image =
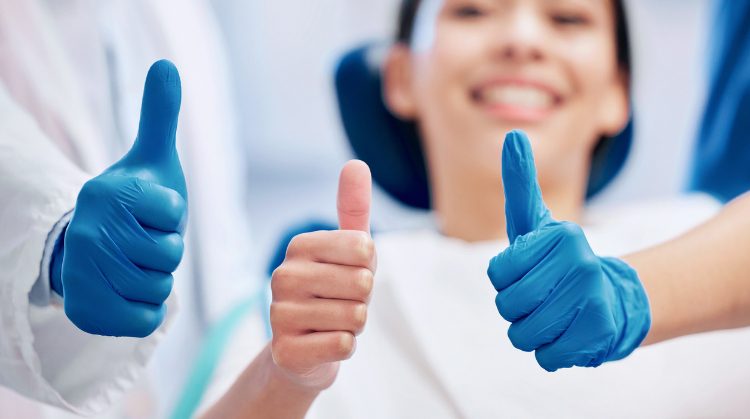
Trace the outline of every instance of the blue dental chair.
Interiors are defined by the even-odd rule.
[[[710,90],[701,126],[693,156],[692,172],[688,187],[689,190],[708,193],[725,203],[750,189],[750,0],[723,0],[714,2],[715,17],[710,45]]]

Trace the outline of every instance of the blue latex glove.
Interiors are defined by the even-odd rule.
[[[515,347],[526,352],[534,351],[539,365],[548,371],[577,366],[596,367],[604,362],[624,358],[640,345],[650,328],[650,312],[647,297],[635,271],[620,259],[599,257],[593,253],[581,228],[573,223],[555,221],[543,201],[536,174],[530,143],[524,132],[513,131],[506,136],[502,156],[502,171],[506,203],[507,231],[511,246],[490,261],[488,275],[497,291],[496,304],[502,317],[512,323],[507,334]]]
[[[181,86],[178,71],[171,62],[162,60],[154,64],[148,72],[144,90],[138,136],[131,150],[120,160],[100,175],[87,182],[80,191],[72,218],[64,234],[56,244],[51,266],[51,287],[63,297],[65,311],[70,320],[83,331],[97,335],[144,337],[156,330],[164,319],[166,308],[164,303],[171,292],[173,281],[172,273],[180,262],[183,252],[183,237],[187,215],[187,192],[182,170],[175,146],[175,136],[181,99]]]

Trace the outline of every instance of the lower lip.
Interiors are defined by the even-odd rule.
[[[539,122],[549,117],[553,110],[553,108],[531,108],[512,105],[495,105],[481,104],[485,111],[493,118],[511,122],[526,123],[530,123]]]

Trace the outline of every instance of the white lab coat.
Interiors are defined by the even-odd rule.
[[[593,369],[575,368],[548,374],[538,366],[533,355],[513,348],[507,336],[508,324],[498,315],[494,302],[496,293],[485,273],[490,258],[506,247],[508,243],[490,242],[472,244],[442,236],[431,230],[376,235],[379,264],[366,330],[359,338],[356,352],[351,360],[343,362],[336,382],[315,401],[309,418],[450,418],[617,417],[630,418],[747,417],[750,412],[750,400],[747,395],[750,372],[747,350],[750,346],[750,329],[693,336],[639,349],[628,358]],[[709,198],[699,196],[588,212],[584,226],[592,247],[601,255],[620,255],[671,238],[716,213],[719,205]],[[233,368],[237,368],[241,358],[248,362],[246,338],[238,335],[235,346],[246,345],[242,353],[233,351]],[[223,389],[232,379],[217,377],[217,385]],[[256,320],[248,319],[247,330],[257,328]]]
[[[252,270],[242,186],[243,166],[235,133],[225,58],[210,6],[201,0],[134,1],[48,0],[0,0],[0,268],[0,383],[16,393],[75,413],[92,414],[110,408],[142,373],[166,327],[173,329],[156,354],[150,387],[159,391],[152,411],[138,410],[124,413],[138,416],[164,414],[189,368],[189,360],[201,338],[202,326],[215,320],[234,299],[242,298],[252,287]],[[50,248],[66,221],[82,184],[114,162],[129,148],[136,134],[143,83],[149,65],[160,57],[175,61],[183,80],[183,101],[177,143],[188,184],[190,212],[185,259],[175,275],[175,287],[186,310],[176,319],[174,299],[168,301],[168,321],[152,336],[143,340],[92,336],[78,331],[68,320],[49,288],[47,273]],[[23,401],[0,387],[0,417],[18,417]]]

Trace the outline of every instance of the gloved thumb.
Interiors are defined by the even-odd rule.
[[[505,197],[506,226],[508,237],[511,243],[518,237],[540,228],[553,221],[550,213],[542,198],[541,190],[538,183],[532,150],[528,137],[524,132],[515,130],[506,134],[502,154],[502,175]]]
[[[166,60],[160,60],[152,65],[147,76],[144,89],[138,135],[132,148],[122,159],[109,168],[106,172],[135,176],[175,190],[187,200],[187,193],[185,181],[175,144],[175,139],[181,100],[181,84],[179,74],[174,64]]]
[[[340,175],[337,199],[337,207],[339,226],[341,230],[354,230],[370,232],[370,216],[372,183],[370,170],[366,163],[359,160],[350,160],[343,168]]]
[[[181,102],[181,84],[179,74],[174,64],[166,60],[160,60],[153,64],[149,70],[145,83],[142,104],[138,135],[133,147],[128,155],[129,162],[140,166],[148,166],[153,169],[159,169],[177,156],[175,144],[175,138]]]

